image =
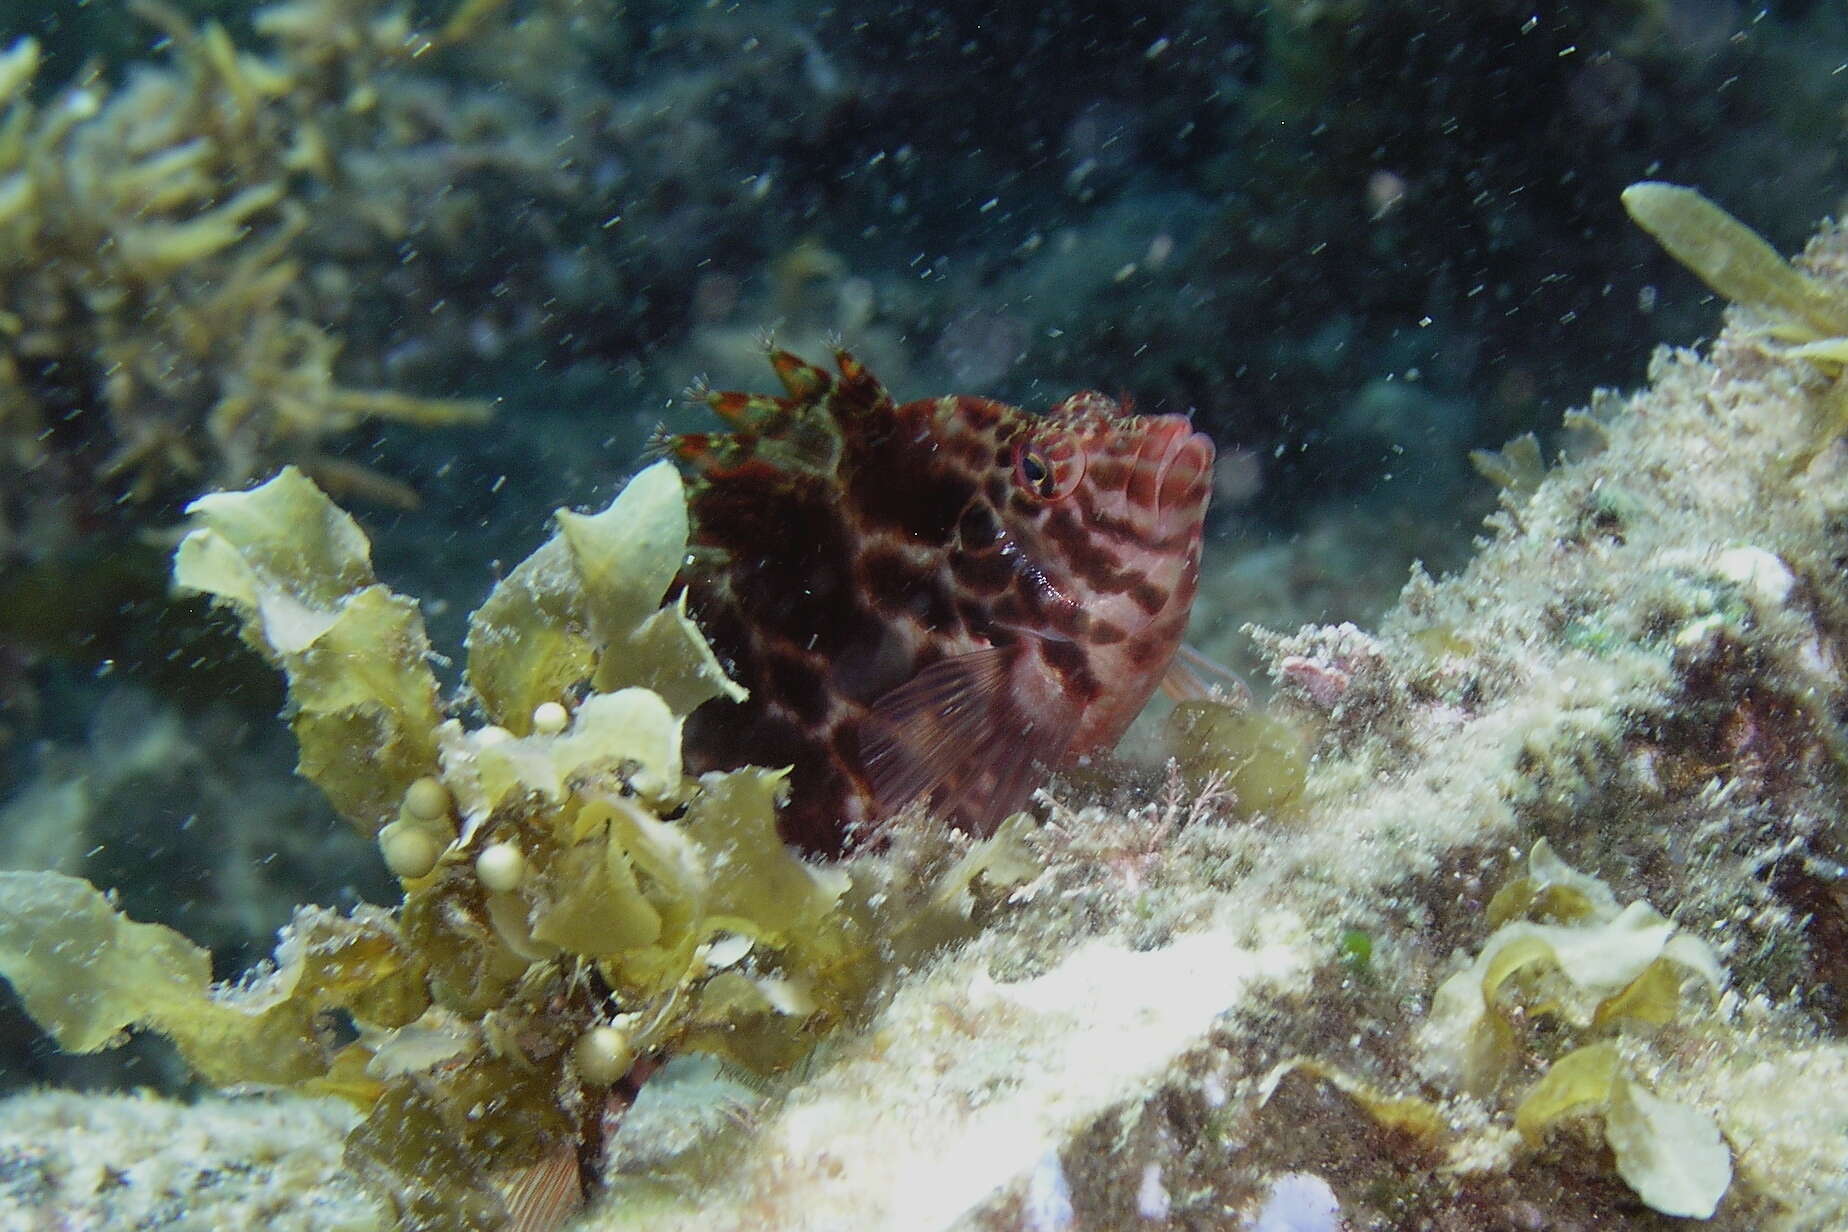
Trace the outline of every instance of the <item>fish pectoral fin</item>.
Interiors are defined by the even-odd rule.
[[[885,818],[914,801],[927,798],[963,828],[986,834],[1024,802],[1047,767],[1063,757],[1076,725],[1076,713],[1030,718],[1023,714],[1010,693],[1011,670],[1020,649],[1006,646],[974,651],[937,662],[880,698],[871,708],[861,743],[862,763],[880,814]]]
[[[879,698],[870,709],[861,744],[862,763],[881,813],[888,814],[935,790],[958,766],[977,753],[991,735],[996,711],[1012,708],[1005,705],[1007,683],[1014,652],[1006,647],[990,647],[938,661]]]
[[[1188,644],[1182,643],[1161,678],[1160,686],[1164,694],[1173,701],[1206,700],[1221,700],[1239,708],[1250,707],[1254,698],[1249,685],[1240,674]]]

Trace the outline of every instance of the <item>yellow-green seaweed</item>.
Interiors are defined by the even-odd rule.
[[[1288,720],[1263,710],[1212,699],[1191,699],[1178,703],[1167,721],[1178,769],[1193,790],[1227,794],[1240,813],[1248,815],[1286,811],[1299,800],[1307,780],[1310,752],[1306,735]]]
[[[1731,1153],[1712,1118],[1698,1109],[1657,1095],[1628,1075],[1616,1044],[1606,1041],[1580,1047],[1556,1060],[1515,1111],[1516,1127],[1527,1141],[1538,1144],[1550,1127],[1573,1115],[1590,1112],[1600,1115],[1619,1175],[1648,1207],[1667,1215],[1703,1219],[1711,1217],[1732,1181]]]
[[[1542,838],[1529,855],[1528,872],[1491,900],[1490,917],[1504,919],[1469,966],[1448,978],[1437,990],[1421,1036],[1429,1065],[1470,1090],[1485,1090],[1498,1081],[1514,1058],[1516,1043],[1505,998],[1525,987],[1532,1010],[1552,1013],[1579,1027],[1598,1025],[1620,1014],[1660,1022],[1678,1005],[1683,977],[1692,974],[1717,994],[1726,981],[1716,956],[1704,941],[1680,930],[1644,901],[1619,906],[1607,886],[1568,867]],[[1566,918],[1565,923],[1540,923],[1527,919],[1506,919],[1518,911]]]
[[[1755,232],[1693,189],[1659,182],[1639,182],[1626,189],[1621,199],[1630,216],[1680,262],[1726,299],[1770,317],[1770,333],[1791,343],[1785,354],[1814,363],[1832,379],[1830,385],[1808,406],[1807,440],[1793,456],[1786,473],[1794,476],[1806,470],[1818,455],[1848,429],[1848,299],[1820,280],[1796,269]]]
[[[406,1228],[495,1228],[529,1170],[576,1152],[587,1116],[628,1063],[702,1051],[761,1075],[793,1067],[829,1029],[858,1015],[882,972],[968,934],[973,883],[1008,886],[1034,874],[1016,821],[931,878],[900,884],[872,858],[834,867],[808,863],[778,839],[776,811],[787,770],[753,767],[690,778],[681,766],[680,727],[693,706],[740,697],[678,602],[662,604],[688,541],[684,492],[671,466],[644,469],[601,513],[558,515],[560,531],[498,585],[470,623],[467,683],[492,722],[474,726],[440,701],[418,605],[375,579],[364,533],[302,474],[288,469],[255,490],[202,497],[175,560],[176,584],[208,593],[238,617],[246,640],[286,674],[302,774],[315,782],[399,872],[406,898],[397,911],[301,909],[268,975],[235,988],[211,985],[207,954],[167,928],[128,921],[89,883],[51,873],[0,873],[0,972],[61,1045],[78,1052],[109,1046],[134,1027],[166,1033],[209,1081],[285,1083],[350,1100],[368,1113],[347,1151]],[[327,1011],[342,1010],[359,1033],[351,1043],[321,1029]]]
[[[1526,869],[1494,895],[1486,914],[1496,928],[1470,964],[1439,986],[1420,1034],[1426,1072],[1478,1094],[1494,1093],[1511,1073],[1520,1050],[1514,1019],[1545,1014],[1560,1020],[1570,1039],[1610,1033],[1623,1019],[1661,1025],[1680,1012],[1684,984],[1691,976],[1717,994],[1727,978],[1708,943],[1677,928],[1645,902],[1620,903],[1606,882],[1571,867],[1541,838],[1529,853]],[[1649,1207],[1666,1214],[1702,1218],[1712,1215],[1732,1181],[1731,1154],[1711,1116],[1656,1094],[1631,1075],[1618,1040],[1590,1038],[1551,1061],[1514,1110],[1514,1127],[1530,1146],[1538,1146],[1553,1126],[1577,1114],[1599,1115],[1620,1176]]]
[[[393,817],[412,782],[436,770],[437,686],[428,663],[429,645],[414,602],[380,585],[372,574],[369,545],[357,525],[295,468],[285,468],[275,479],[248,493],[219,493],[197,499],[188,510],[200,524],[183,539],[176,558],[175,581],[180,588],[208,593],[239,612],[244,639],[288,675],[293,725],[301,753],[301,772],[320,786],[344,817],[368,835]]]
[[[1811,339],[1848,335],[1848,306],[1833,290],[1795,269],[1760,236],[1696,190],[1663,182],[1645,181],[1630,185],[1622,194],[1622,203],[1633,220],[1650,233],[1674,258],[1727,300],[1778,315],[1795,335]]]
[[[271,6],[257,21],[293,10],[314,21],[270,59],[240,51],[219,24],[197,27],[170,5],[130,5],[166,36],[167,62],[139,67],[116,86],[94,71],[58,91],[37,89],[42,49],[28,36],[0,47],[0,482],[44,484],[68,469],[61,496],[113,512],[118,494],[142,500],[217,483],[235,485],[292,457],[320,478],[391,503],[415,503],[406,485],[319,452],[318,443],[369,418],[435,426],[481,422],[488,403],[350,386],[336,374],[343,344],[311,284],[299,240],[346,184],[325,128],[355,121],[323,74],[331,58],[408,62],[411,51],[367,14],[324,3]],[[24,527],[0,522],[0,551],[39,549]]]
[[[68,1051],[85,1054],[113,1045],[131,1026],[152,1029],[172,1038],[191,1067],[213,1083],[308,1081],[326,1072],[314,1019],[324,1008],[352,1008],[382,1027],[400,1026],[418,1016],[429,1003],[415,978],[415,962],[399,948],[395,926],[385,913],[364,908],[347,917],[314,908],[302,909],[283,936],[274,971],[230,989],[212,986],[210,954],[167,927],[133,922],[117,912],[105,895],[81,879],[51,872],[0,872],[0,973],[14,985],[29,1013]]]

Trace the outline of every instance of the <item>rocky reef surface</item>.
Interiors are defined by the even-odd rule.
[[[1635,382],[1652,338],[1690,337],[1706,320],[1693,284],[1621,216],[1618,190],[1644,174],[1703,185],[1788,248],[1835,202],[1842,25],[1830,6],[1791,0],[1749,11],[1725,0],[1525,8],[1502,0],[1086,3],[1008,11],[950,3],[870,15],[811,0],[775,0],[747,11],[603,0],[145,0],[112,6],[0,3],[0,228],[11,241],[0,321],[0,790],[0,864],[32,866],[26,812],[59,793],[58,867],[118,888],[136,915],[186,927],[234,971],[302,901],[378,899],[315,792],[266,791],[275,807],[225,810],[255,781],[280,782],[290,754],[270,722],[281,697],[270,675],[166,587],[165,557],[188,499],[297,464],[354,511],[393,583],[422,597],[435,641],[452,645],[487,584],[481,561],[522,559],[550,508],[606,500],[654,426],[697,426],[676,396],[701,372],[722,387],[756,380],[764,330],[800,351],[838,333],[904,396],[967,391],[1039,407],[1087,386],[1192,416],[1220,445],[1209,564],[1227,601],[1202,608],[1201,640],[1241,672],[1263,670],[1240,623],[1376,622],[1416,558],[1450,572],[1494,495],[1465,465],[1466,451],[1556,424],[1555,409],[1593,385]],[[179,708],[176,752],[215,774],[141,773],[107,747],[134,692]],[[1,996],[0,1087],[56,1071]],[[158,823],[110,810],[113,793],[149,801]],[[107,792],[74,785],[96,763]]]
[[[1694,284],[1620,216],[1617,188],[1643,174],[1697,182],[1793,244],[1839,180],[1840,14],[1805,0],[1531,7],[1476,0],[896,8],[880,15],[798,0],[738,10],[602,0],[176,2],[0,8],[0,231],[11,238],[0,350],[0,867],[87,876],[125,915],[181,929],[220,977],[246,970],[298,902],[396,902],[379,849],[296,775],[270,669],[166,590],[180,505],[291,460],[356,508],[384,578],[420,596],[434,645],[454,647],[495,561],[524,557],[545,509],[604,499],[691,375],[754,382],[766,326],[799,349],[839,332],[903,390],[996,393],[1032,406],[1089,384],[1195,414],[1223,457],[1195,641],[1275,689],[1263,710],[1137,733],[1148,767],[1097,766],[1048,788],[1020,885],[985,887],[976,918],[935,925],[972,943],[881,973],[851,1022],[780,1080],[689,1056],[650,1076],[611,1144],[592,1226],[1452,1227],[1842,1227],[1844,954],[1841,532],[1847,241],[1830,228],[1810,251],[1816,296],[1761,263],[1717,290],[1744,304],[1707,357],[1663,351],[1637,397],[1599,391],[1560,428],[1544,409],[1639,372],[1650,341],[1698,329]],[[80,1057],[56,1052],[10,990],[0,994],[0,1088],[149,1086],[196,1102],[45,1091],[0,1103],[0,1226],[387,1226],[340,1150],[356,1121],[342,1104],[274,1093],[200,1095],[177,1052],[152,1032]],[[1470,565],[1462,541],[1493,498],[1464,453],[1531,427],[1571,460],[1549,475],[1534,437],[1476,457],[1504,505]],[[878,876],[909,867],[920,899],[963,849],[914,828]],[[500,402],[485,429],[435,434],[388,425],[475,421]],[[474,903],[472,865],[447,870],[455,902]],[[351,1043],[335,1013],[320,1045]]]
[[[1848,932],[1842,812],[1848,450],[1815,445],[1842,395],[1833,338],[1796,342],[1778,305],[1744,304],[1706,354],[1662,349],[1641,393],[1599,395],[1573,419],[1579,455],[1547,473],[1513,464],[1491,537],[1455,577],[1415,577],[1376,631],[1336,625],[1256,637],[1278,684],[1272,710],[1315,748],[1300,797],[1266,815],[1243,815],[1236,800],[1179,784],[1104,809],[1073,783],[1051,785],[1030,848],[1039,865],[973,941],[892,977],[865,1024],[838,1032],[786,1080],[765,1085],[720,1068],[672,1067],[644,1087],[582,1226],[672,1228],[1004,1227],[1527,1228],[1596,1226],[1827,1229],[1848,1222],[1848,1009],[1841,997]],[[268,1097],[197,1103],[28,1095],[0,1107],[0,1190],[16,1210],[186,1228],[188,1203],[247,1202],[289,1227],[376,1227],[327,1170],[343,1115],[292,1116],[288,1151],[276,1149]],[[1848,232],[1826,227],[1806,256],[1816,287],[1848,297]],[[186,1169],[142,1165],[180,1132],[191,1145]]]

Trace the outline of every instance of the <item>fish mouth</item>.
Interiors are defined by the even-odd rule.
[[[1145,451],[1157,454],[1155,515],[1163,522],[1174,522],[1197,517],[1203,511],[1210,492],[1210,478],[1216,451],[1212,440],[1204,434],[1193,430],[1190,420],[1180,415],[1161,416],[1155,424]]]

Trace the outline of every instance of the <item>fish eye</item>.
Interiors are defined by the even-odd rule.
[[[1062,499],[1075,489],[1084,472],[1084,456],[1077,444],[1062,433],[1050,433],[1017,444],[1015,451],[1015,479],[1020,486],[1040,500],[1053,501]]]
[[[1030,449],[1023,452],[1021,463],[1021,473],[1030,486],[1035,487],[1043,495],[1049,496],[1051,492],[1050,487],[1051,472],[1042,456],[1035,450]]]

